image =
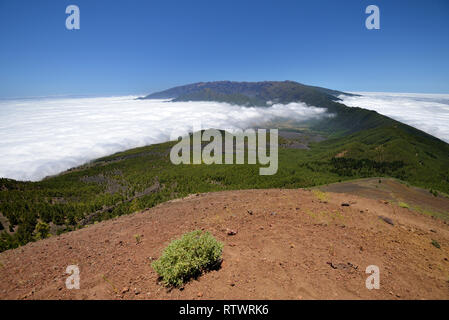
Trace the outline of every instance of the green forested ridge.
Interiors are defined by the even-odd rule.
[[[0,251],[19,246],[48,235],[76,229],[95,222],[151,207],[161,202],[195,193],[236,189],[263,188],[291,188],[308,187],[358,178],[383,176],[397,178],[417,186],[449,194],[449,145],[433,136],[372,111],[359,108],[351,108],[339,103],[337,96],[344,93],[328,89],[303,85],[292,81],[276,82],[220,82],[198,83],[174,88],[147,96],[146,99],[210,100],[247,105],[267,106],[266,102],[285,103],[301,101],[310,106],[325,108],[334,116],[311,121],[296,127],[288,123],[284,127],[294,131],[299,127],[305,135],[300,145],[309,144],[310,150],[294,148],[297,139],[280,137],[279,162],[278,172],[272,176],[259,176],[259,165],[173,165],[169,159],[170,149],[174,141],[130,150],[102,158],[54,177],[50,177],[39,182],[22,182],[0,178],[0,217],[3,221],[0,227]],[[324,135],[328,140],[319,142],[306,138],[309,133]]]
[[[396,121],[372,111],[360,108],[348,107],[338,102],[340,94],[351,95],[351,94],[319,87],[310,86],[291,81],[238,82],[230,81],[217,81],[196,83],[172,88],[167,90],[151,94],[139,99],[173,99],[173,101],[216,101],[239,105],[269,107],[268,102],[286,104],[293,102],[302,102],[308,105],[326,109],[334,117],[310,121],[309,125],[313,129],[337,136],[394,123]]]
[[[285,138],[281,138],[281,144],[286,146],[279,148],[279,168],[277,174],[270,176],[259,176],[259,165],[174,165],[170,162],[169,153],[172,142],[134,149],[108,156],[62,174],[39,182],[22,182],[6,179],[0,179],[0,212],[9,220],[12,233],[2,230],[0,238],[0,250],[16,247],[45,236],[49,231],[55,233],[72,230],[94,222],[151,207],[161,202],[195,193],[235,189],[262,188],[290,188],[307,187],[363,177],[386,176],[398,178],[417,186],[449,193],[449,146],[439,140],[417,135],[406,126],[394,125],[361,131],[347,136],[310,144],[310,150],[290,149]],[[51,228],[48,232],[43,222]]]

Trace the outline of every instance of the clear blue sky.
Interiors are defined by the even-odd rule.
[[[449,93],[449,0],[416,1],[388,0],[362,0],[326,1],[322,0],[292,1],[233,0],[135,1],[62,0],[44,1],[0,0],[0,97],[16,97],[76,94],[87,95],[113,95],[146,93],[192,82],[219,80],[257,81],[262,80],[295,80],[303,83],[350,91],[432,92]],[[81,29],[69,31],[65,27],[65,7],[70,4],[78,4],[81,14]],[[365,26],[365,8],[372,3],[378,5],[381,12],[381,30],[367,30]]]

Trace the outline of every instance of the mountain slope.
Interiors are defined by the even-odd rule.
[[[223,102],[238,104],[234,97],[240,97],[245,96],[248,100],[248,106],[267,106],[267,102],[284,104],[292,102],[301,101],[308,103],[320,99],[334,101],[338,101],[337,96],[342,94],[351,95],[343,92],[323,88],[304,85],[296,82],[290,81],[238,82],[228,81],[218,81],[214,82],[202,82],[176,87],[163,91],[154,93],[139,99],[172,99],[175,101],[218,101],[215,97],[220,97]]]
[[[320,192],[294,189],[290,190],[269,189],[228,191],[196,195],[167,202],[149,210],[92,225],[87,228],[27,245],[19,249],[0,253],[0,299],[413,299],[448,299],[449,237],[448,225],[394,204],[349,194]],[[219,270],[208,272],[184,285],[183,289],[166,290],[158,281],[158,276],[150,264],[159,257],[169,242],[187,232],[200,229],[208,231],[224,244],[223,261]],[[66,266],[74,264],[80,268],[81,285],[79,290],[66,290]],[[364,283],[369,275],[364,272],[369,264],[380,267],[380,290],[367,290]],[[227,236],[226,228],[238,231],[235,235]],[[394,225],[385,222],[379,216],[389,219]],[[435,240],[442,248],[431,245]],[[343,208],[342,203],[351,204]]]
[[[138,99],[171,99],[175,101],[215,101],[246,106],[268,107],[275,103],[287,104],[293,102],[302,102],[308,105],[326,109],[335,117],[309,121],[310,128],[334,136],[340,136],[372,128],[384,126],[407,126],[399,122],[370,110],[360,108],[348,107],[340,102],[339,95],[353,95],[344,92],[313,86],[309,86],[292,81],[238,82],[226,81],[217,81],[215,82],[203,82],[180,86],[148,95]],[[437,139],[416,129],[410,127],[406,129],[416,135],[424,136],[432,140]],[[441,147],[446,143],[441,142]]]
[[[291,82],[275,82],[245,83],[221,82],[219,83],[195,84],[171,89],[148,97],[183,99],[182,95],[198,95],[198,99],[203,98],[203,89],[215,90],[207,99],[216,99],[218,94],[222,102],[229,98],[250,101],[273,99],[283,103],[301,101],[311,105],[328,109],[335,116],[310,123],[306,129],[301,125],[278,123],[268,128],[280,128],[279,170],[274,176],[259,176],[259,165],[174,165],[170,162],[169,154],[174,142],[170,142],[129,150],[99,159],[59,175],[36,182],[23,182],[0,178],[0,222],[4,229],[0,234],[0,251],[10,249],[47,236],[77,229],[89,224],[151,207],[168,200],[196,193],[227,190],[263,188],[294,188],[309,187],[359,178],[376,177],[392,177],[426,189],[438,197],[445,197],[441,193],[449,194],[449,144],[421,131],[372,111],[348,107],[338,102],[333,95],[342,93],[326,89],[306,86]],[[432,215],[449,219],[449,212],[427,212]],[[220,93],[216,88],[224,88]]]

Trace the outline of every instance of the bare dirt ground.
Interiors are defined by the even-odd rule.
[[[410,186],[395,179],[377,178],[369,178],[365,179],[361,179],[345,182],[332,184],[318,188],[326,192],[345,193],[353,194],[372,199],[385,200],[408,207],[414,210],[428,215],[437,217],[449,222],[449,199],[443,195],[434,196],[427,190]]]
[[[196,195],[162,204],[149,210],[99,223],[80,230],[36,242],[0,254],[0,299],[449,299],[449,227],[445,222],[383,200],[366,198],[344,193],[324,193],[314,190],[289,190],[269,189],[220,192]],[[168,290],[161,285],[151,263],[173,239],[195,229],[207,230],[224,243],[222,268],[216,271],[211,271],[188,283],[181,289]],[[67,265],[79,265],[81,289],[66,290],[65,281],[68,276],[65,272]],[[370,265],[377,265],[380,269],[380,289],[367,290],[365,268]],[[228,235],[227,228],[236,231],[236,235]],[[438,241],[441,248],[431,245],[432,240]],[[135,239],[140,234],[140,242]]]

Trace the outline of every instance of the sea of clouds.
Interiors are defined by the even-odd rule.
[[[361,96],[351,96],[341,95],[339,97],[346,106],[359,107],[376,111],[381,114],[388,116],[394,119],[412,126],[441,139],[446,142],[449,142],[449,94],[421,94],[407,93],[353,92]]]
[[[193,125],[200,123],[203,129],[211,128],[231,130],[248,128],[281,117],[299,121],[326,116],[326,109],[306,106],[302,103],[292,103],[285,105],[276,104],[268,108],[245,107],[213,102],[172,102],[161,100],[136,100],[134,96],[90,98],[61,98],[6,100],[0,100],[0,177],[21,180],[37,181],[47,176],[56,174],[94,159],[132,148],[162,142],[168,141],[174,132],[188,132],[193,130]]]

